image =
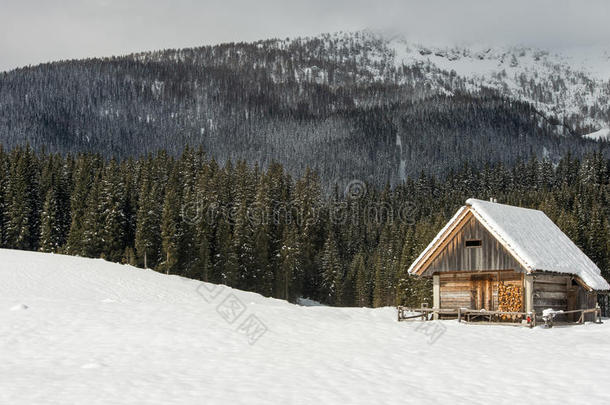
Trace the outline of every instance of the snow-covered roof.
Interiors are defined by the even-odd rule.
[[[473,214],[489,232],[497,238],[506,248],[529,272],[544,271],[571,274],[578,276],[586,285],[595,290],[610,290],[610,285],[601,275],[601,271],[591,259],[587,256],[541,211],[474,199],[469,199],[465,202],[467,207],[462,207],[454,217],[417,259],[410,268],[410,272],[423,257],[436,246],[438,241],[459,215],[468,207]]]

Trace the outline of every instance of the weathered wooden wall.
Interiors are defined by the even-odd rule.
[[[447,309],[455,309],[459,308],[497,310],[499,305],[498,300],[498,282],[501,281],[508,285],[513,285],[523,288],[523,274],[514,271],[480,272],[459,272],[449,273],[445,272],[440,274],[440,308]]]
[[[535,310],[539,315],[544,309],[551,308],[555,310],[564,310],[587,309],[595,308],[597,300],[595,292],[590,292],[574,281],[572,275],[563,275],[548,273],[534,273],[534,295],[533,297]]]
[[[534,278],[533,286],[534,290],[533,295],[534,307],[535,313],[541,313],[544,309],[551,308],[555,310],[568,310],[568,293],[571,286],[571,277],[564,275],[540,274],[534,274],[533,278]]]
[[[595,308],[597,301],[597,292],[587,291],[583,288],[579,286],[578,291],[578,299],[577,303],[578,307],[577,309],[588,309]],[[585,321],[595,321],[595,317],[594,314],[586,314],[585,317]]]
[[[449,240],[447,244],[436,256],[426,270],[424,274],[429,276],[435,273],[458,271],[484,271],[513,270],[524,272],[523,268],[501,244],[478,222],[474,216],[470,217],[461,229]],[[482,244],[480,247],[466,247],[464,243],[468,240],[481,240]]]
[[[521,288],[524,296],[524,273],[512,271],[485,272],[475,271],[473,272],[445,272],[439,274],[439,307],[443,309],[455,309],[459,308],[495,310],[499,309],[498,294],[498,286],[499,282]],[[595,307],[597,298],[595,293],[586,291],[582,286],[573,281],[572,276],[543,273],[533,273],[533,310],[541,316],[543,310],[549,308],[556,310],[590,309]],[[578,316],[574,314],[569,320],[575,321]],[[520,310],[525,311],[525,300]],[[593,320],[592,314],[587,320]]]
[[[440,308],[447,309],[468,308],[472,308],[473,294],[473,286],[472,286],[469,273],[455,273],[451,274],[440,274]]]

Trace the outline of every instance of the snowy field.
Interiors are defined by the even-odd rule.
[[[605,383],[610,362],[610,323],[550,329],[463,325],[453,321],[397,323],[394,308],[370,309],[299,306],[253,294],[102,261],[47,254],[0,250],[0,404],[226,404],[253,403],[286,404],[334,403],[339,404],[573,403],[610,404],[610,390]]]

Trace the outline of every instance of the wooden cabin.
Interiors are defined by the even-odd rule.
[[[596,308],[598,293],[610,290],[610,285],[602,276],[599,268],[541,211],[473,199],[469,199],[414,262],[408,271],[414,275],[433,278],[433,307],[440,309],[459,309],[523,312],[540,314],[544,309],[567,310]]]

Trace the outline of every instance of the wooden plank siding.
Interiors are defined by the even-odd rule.
[[[464,225],[457,231],[435,256],[423,274],[425,276],[431,276],[432,274],[456,271],[513,270],[525,273],[525,270],[491,233],[484,228],[474,216],[470,215],[465,221]],[[482,245],[475,247],[466,247],[466,240],[480,240]]]
[[[597,302],[597,293],[588,291],[570,275],[561,275],[549,273],[534,273],[534,309],[539,316],[544,309],[550,308],[554,310],[559,310],[570,311],[580,309],[594,309]],[[576,314],[568,314],[566,320],[572,322],[577,320]],[[584,316],[586,321],[595,321],[595,314],[588,314]]]
[[[533,293],[534,309],[536,313],[540,314],[544,309],[551,308],[555,310],[562,310],[566,311],[572,309],[568,305],[568,287],[571,283],[571,276],[567,275],[539,274],[534,274]]]
[[[593,291],[587,291],[579,285],[577,293],[578,297],[577,307],[579,307],[575,309],[586,309],[595,308],[598,301],[597,298],[597,293]],[[595,314],[586,314],[584,320],[590,322],[595,320]]]
[[[523,274],[511,270],[507,271],[473,272],[446,272],[440,274],[440,308],[445,309],[455,309],[459,308],[497,310],[499,305],[498,302],[498,282],[501,281],[508,285],[513,285],[523,288]]]
[[[452,309],[465,308],[477,310],[484,309],[491,311],[499,310],[498,293],[498,286],[499,282],[521,288],[523,293],[523,304],[522,311],[526,311],[525,298],[525,277],[524,273],[508,270],[500,271],[446,272],[439,274],[438,292],[439,296],[439,307],[443,309]],[[572,282],[572,276],[541,273],[533,273],[533,310],[540,315],[544,309],[551,308],[555,310],[562,310],[587,309],[595,307],[596,293],[586,291],[583,287]]]
[[[461,274],[456,273],[452,274],[440,274],[440,308],[447,309],[468,308],[472,308],[473,296],[474,293],[470,278],[470,274],[463,273]]]

